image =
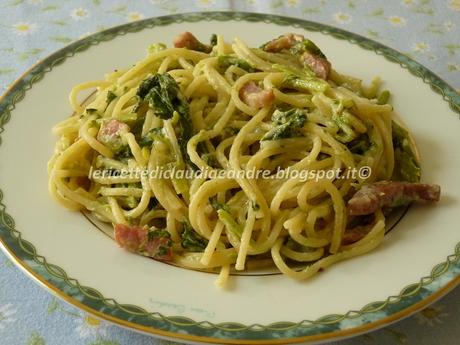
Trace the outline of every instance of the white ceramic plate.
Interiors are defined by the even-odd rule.
[[[408,315],[438,298],[459,282],[460,235],[458,231],[460,147],[459,97],[454,90],[422,66],[395,51],[369,40],[341,30],[302,20],[257,14],[207,12],[155,18],[114,28],[77,42],[52,55],[29,70],[9,89],[0,102],[1,145],[0,150],[0,174],[1,202],[0,237],[3,249],[29,274],[67,301],[100,317],[130,328],[166,337],[197,342],[232,343],[276,343],[324,341],[357,334],[384,325]],[[379,74],[393,95],[393,104],[414,135],[422,157],[423,181],[439,183],[442,187],[442,201],[435,207],[412,207],[378,249],[369,254],[336,265],[309,281],[297,282],[280,275],[236,277],[226,291],[214,287],[214,275],[177,268],[120,250],[111,239],[95,229],[82,214],[69,212],[55,203],[48,194],[46,164],[53,151],[55,140],[50,131],[51,127],[71,113],[67,99],[71,87],[76,83],[100,78],[107,71],[132,64],[144,56],[147,45],[155,41],[171,42],[175,35],[186,30],[205,38],[214,32],[223,34],[229,39],[237,35],[253,46],[286,32],[295,31],[304,34],[317,43],[333,63],[335,69],[368,81]]]

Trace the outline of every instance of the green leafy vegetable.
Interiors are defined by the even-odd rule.
[[[110,91],[109,90],[107,94],[106,101],[107,105],[109,105],[113,100],[117,98],[117,96],[114,92]]]
[[[201,157],[206,164],[213,168],[220,168],[220,165],[214,153],[206,153],[202,155],[201,156]]]
[[[290,50],[291,53],[295,55],[300,55],[306,52],[308,52],[314,55],[324,58],[327,58],[315,43],[308,39],[304,39],[304,40],[295,44],[294,45]]]
[[[210,42],[211,46],[213,46],[217,45],[217,36],[216,34],[212,34],[210,38]]]
[[[118,200],[121,207],[124,208],[132,209],[135,208],[138,204],[138,199],[133,196],[126,196],[124,197],[118,197],[117,200]]]
[[[275,64],[271,66],[274,69],[285,73],[288,75],[294,76],[301,79],[319,79],[315,77],[315,74],[308,66],[302,67],[294,65]]]
[[[124,113],[117,116],[116,119],[122,122],[129,122],[131,123],[137,120],[137,114],[135,113]]]
[[[189,105],[175,80],[167,73],[162,74],[156,74],[142,81],[138,89],[137,94],[141,101],[148,101],[149,105],[157,116],[163,119],[171,119],[176,111],[179,115],[179,142],[183,157],[190,161],[187,153],[186,146],[188,141],[193,134],[189,112]]]
[[[148,211],[149,210],[155,209],[158,206],[159,202],[155,197],[151,197],[149,201],[148,207]]]
[[[352,101],[348,103],[346,100],[334,100],[331,105],[332,111],[333,111],[332,118],[333,123],[337,126],[338,131],[335,136],[339,141],[343,143],[347,143],[355,139],[357,135],[350,125],[349,117],[351,117],[351,114],[345,108],[353,105]]]
[[[167,230],[163,229],[156,229],[148,232],[148,240],[151,240],[157,238],[171,238],[171,236],[169,232]]]
[[[99,111],[96,109],[92,108],[88,108],[84,111],[86,111],[86,113],[92,115],[90,114],[95,114]]]
[[[232,65],[234,65],[248,72],[255,72],[256,70],[253,66],[246,61],[242,59],[235,57],[226,55],[223,55],[219,56],[217,61],[219,66],[223,68],[227,68]]]
[[[312,78],[314,77],[306,78],[299,78],[291,75],[286,78],[282,83],[281,87],[286,88],[293,89],[304,92],[325,92],[329,86],[325,81],[318,78]]]
[[[291,88],[303,92],[308,91],[319,92],[323,92],[330,86],[327,82],[316,76],[309,66],[304,63],[301,55],[306,52],[308,52],[323,59],[327,59],[321,51],[313,42],[308,39],[302,41],[295,44],[289,51],[293,55],[300,61],[294,64],[287,65],[273,64],[274,69],[282,71],[286,73],[286,77],[281,86],[287,88]]]
[[[393,176],[393,179],[411,182],[420,182],[421,170],[414,151],[413,151],[408,132],[394,121],[392,121],[392,134],[394,150],[395,164]]]
[[[263,141],[270,140],[277,140],[287,138],[297,137],[302,136],[300,129],[306,124],[307,118],[305,112],[300,109],[294,108],[287,111],[282,111],[278,109],[275,110],[272,116],[272,122],[277,126],[272,129],[265,134],[261,140]]]
[[[234,235],[238,237],[238,238],[242,238],[241,237],[243,230],[241,226],[237,223],[231,214],[227,211],[223,209],[219,209],[217,212],[218,216],[219,219],[223,222],[227,229],[229,231]]]
[[[143,136],[140,138],[138,142],[141,147],[151,147],[154,141],[157,140],[165,140],[164,136],[162,132],[162,128],[153,128]]]
[[[139,113],[136,114],[136,119],[130,121],[129,125],[130,127],[131,132],[133,133],[137,141],[141,139],[142,131],[144,124],[145,120],[145,116],[139,116]]]
[[[181,115],[188,115],[188,104],[181,92],[177,83],[167,72],[163,74],[156,74],[144,80],[140,85],[137,92],[137,96],[142,100],[148,101],[151,108],[153,108],[155,115],[156,115],[163,119],[168,119],[172,118],[175,111],[176,111]]]
[[[348,143],[347,146],[350,151],[351,152],[355,154],[360,154],[361,155],[368,151],[371,148],[372,144],[367,134],[362,134],[357,138]]]
[[[218,211],[218,210],[222,209],[228,212],[229,212],[228,206],[224,204],[219,203],[216,196],[209,198],[209,201],[214,210]]]
[[[150,256],[162,260],[167,258],[164,257],[172,255],[172,243],[171,236],[167,230],[161,229],[156,229],[154,230],[149,230],[148,235],[148,242],[155,242],[155,240],[162,239],[166,239],[166,241],[158,241],[159,244],[154,253],[149,252]]]
[[[117,159],[125,159],[132,158],[133,156],[130,148],[128,144],[123,144],[116,150],[114,158]]]
[[[187,221],[182,224],[184,229],[181,235],[182,240],[181,243],[182,247],[187,250],[193,252],[203,252],[207,245],[208,241],[197,233],[190,225]]]
[[[377,99],[377,104],[381,105],[386,104],[387,104],[391,95],[389,91],[387,90],[383,90],[385,91],[382,91]]]

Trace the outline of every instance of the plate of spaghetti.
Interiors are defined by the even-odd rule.
[[[422,66],[396,51],[354,34],[320,24],[284,17],[239,13],[210,12],[154,18],[117,27],[83,39],[41,61],[17,81],[3,97],[0,104],[0,122],[4,127],[0,156],[7,164],[0,169],[2,215],[0,234],[2,248],[29,275],[67,301],[99,317],[133,329],[163,337],[197,343],[277,343],[320,342],[354,335],[391,323],[426,306],[458,284],[460,247],[456,223],[459,185],[456,169],[460,167],[458,129],[459,96],[451,87]]]

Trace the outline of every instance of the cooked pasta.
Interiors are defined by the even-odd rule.
[[[259,48],[251,48],[236,37],[230,45],[221,35],[213,36],[211,45],[200,43],[190,32],[177,36],[172,49],[160,43],[149,46],[147,56],[132,67],[107,74],[104,79],[82,83],[72,89],[69,99],[75,113],[54,127],[53,132],[59,137],[54,154],[49,163],[49,188],[52,195],[68,209],[91,211],[98,219],[114,225],[114,239],[125,249],[163,261],[169,261],[186,268],[221,271],[216,284],[223,286],[231,272],[266,265],[275,265],[280,272],[297,279],[305,279],[337,262],[369,252],[382,242],[385,232],[385,215],[388,210],[414,200],[429,201],[439,198],[439,187],[419,183],[420,171],[415,147],[407,131],[396,122],[392,106],[388,103],[389,91],[380,92],[380,81],[376,79],[366,88],[360,80],[338,73],[315,44],[301,35],[287,34],[270,41]],[[78,101],[81,91],[93,92],[86,102]]]

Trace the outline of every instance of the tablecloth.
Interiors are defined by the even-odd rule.
[[[271,13],[303,18],[339,27],[368,37],[392,47],[412,57],[429,68],[460,91],[460,0],[390,0],[382,1],[360,0],[201,0],[188,1],[172,0],[145,0],[131,1],[105,0],[0,0],[0,84],[2,92],[25,70],[34,63],[54,51],[73,41],[97,31],[119,24],[148,17],[191,11],[223,10]],[[0,345],[135,345],[140,344],[165,345],[174,343],[139,334],[99,320],[59,300],[27,278],[4,254],[0,254]],[[460,344],[460,287],[443,299],[408,319],[375,332],[335,343],[343,345],[370,344],[440,344],[447,345]]]

